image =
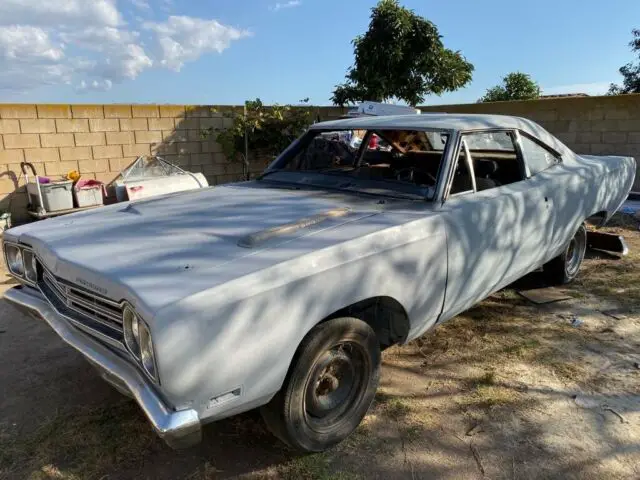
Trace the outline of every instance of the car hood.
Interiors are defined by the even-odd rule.
[[[174,301],[238,277],[337,243],[366,234],[384,227],[376,222],[363,224],[361,220],[375,218],[381,212],[374,201],[354,203],[349,196],[342,197],[316,191],[301,191],[259,187],[256,182],[180,193],[142,201],[120,204],[34,223],[10,230],[7,237],[32,246],[46,267],[55,275],[116,300],[125,299],[148,311],[153,312]],[[351,225],[347,231],[336,227]]]

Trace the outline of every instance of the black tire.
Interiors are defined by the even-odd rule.
[[[577,275],[585,255],[587,244],[587,232],[583,223],[574,235],[569,244],[561,254],[543,265],[543,272],[547,283],[551,285],[559,285],[566,284],[574,280]]]
[[[367,412],[374,397],[379,382],[380,368],[380,347],[375,333],[369,325],[356,318],[336,318],[320,324],[309,332],[299,347],[282,389],[261,411],[263,418],[269,429],[274,435],[294,449],[306,452],[317,452],[322,451],[342,441],[356,429]]]

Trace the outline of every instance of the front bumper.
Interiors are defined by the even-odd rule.
[[[158,434],[171,448],[184,448],[201,441],[201,423],[197,412],[192,409],[174,411],[164,403],[146,377],[137,367],[121,358],[108,348],[72,326],[66,318],[57,312],[40,292],[34,288],[18,286],[8,290],[3,297],[20,310],[45,320],[62,339],[82,354],[103,372],[103,377],[127,393],[137,401]]]

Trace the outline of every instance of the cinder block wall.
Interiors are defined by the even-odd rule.
[[[525,101],[483,103],[452,105],[426,106],[420,108],[424,112],[477,113],[486,113],[512,115],[528,118],[542,125],[577,153],[599,155],[615,155],[634,156],[640,167],[640,93],[631,95],[584,97],[566,97]],[[640,169],[639,167],[633,191],[640,191]]]
[[[242,164],[235,162],[229,162],[221,152],[221,148],[215,141],[202,138],[201,131],[207,127],[223,128],[232,122],[215,108],[201,106],[125,105],[0,105],[0,210],[11,211],[14,220],[23,221],[26,215],[26,196],[19,163],[25,161],[33,164],[38,174],[53,177],[61,176],[72,170],[78,170],[83,177],[109,182],[140,155],[157,154],[190,171],[203,173],[212,185],[239,180],[242,176]],[[255,170],[259,171],[265,166],[256,164]]]

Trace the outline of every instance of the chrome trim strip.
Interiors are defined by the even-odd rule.
[[[47,322],[56,333],[68,344],[85,356],[88,360],[97,365],[108,374],[116,378],[126,386],[142,409],[156,431],[170,446],[178,448],[191,445],[201,440],[201,423],[197,412],[193,409],[174,411],[166,405],[138,368],[122,359],[88,335],[84,335],[70,326],[66,319],[55,311],[43,295],[33,288],[25,287],[14,287],[5,292],[4,298],[18,308],[36,314]]]

